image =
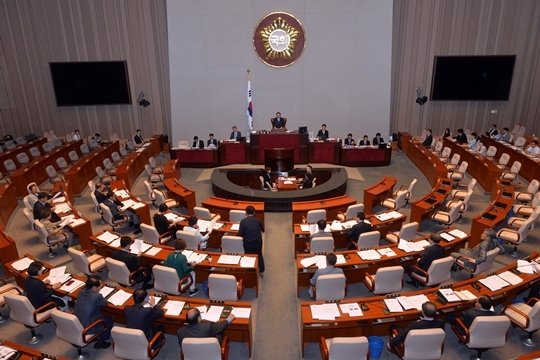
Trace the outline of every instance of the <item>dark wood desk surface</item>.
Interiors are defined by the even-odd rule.
[[[128,200],[132,200],[139,203],[145,205],[136,209],[130,207],[129,210],[133,212],[139,216],[140,222],[149,225],[153,224],[152,220],[150,216],[150,208],[148,204],[144,202],[138,197],[131,193],[127,188],[125,184],[124,180],[115,180],[111,182],[110,187],[113,191],[116,190],[125,190],[128,196],[129,197],[122,197],[115,195],[116,198],[121,202]]]
[[[250,144],[245,142],[234,142],[226,141],[224,142],[220,142],[218,147],[221,165],[240,164],[251,164]]]
[[[0,226],[7,227],[8,222],[15,209],[18,207],[18,203],[17,198],[15,186],[13,183],[5,184],[0,184]]]
[[[47,142],[47,138],[40,138],[27,143],[22,145],[18,145],[14,149],[10,149],[0,153],[0,163],[3,167],[4,162],[9,159],[13,160],[16,165],[20,164],[17,159],[17,155],[21,153],[25,153],[31,161],[32,157],[29,150],[33,147],[37,147],[42,154],[43,152],[42,145]]]
[[[340,164],[345,166],[358,167],[367,167],[386,166],[390,165],[391,160],[392,148],[390,147],[379,149],[378,147],[369,146],[362,148],[348,148],[344,147],[340,149],[341,155]]]
[[[128,189],[130,189],[140,174],[145,170],[144,166],[147,164],[150,157],[154,157],[159,151],[162,141],[163,135],[154,135],[147,144],[145,144],[144,150],[139,151],[135,151],[128,156],[118,167],[116,173],[116,178],[119,180],[124,180]]]
[[[309,162],[309,133],[297,134],[291,134],[280,132],[281,133],[257,134],[251,134],[250,139],[250,144],[251,164],[265,164],[264,148],[294,148],[294,164],[305,164]]]
[[[340,196],[318,200],[295,202],[292,203],[292,225],[302,223],[303,218],[307,216],[308,211],[321,209],[326,211],[326,216],[327,220],[332,220],[337,218],[338,211],[345,213],[348,206],[353,205],[357,203],[356,199],[352,198],[347,195]]]
[[[442,161],[428,149],[419,142],[413,141],[411,136],[409,134],[400,132],[399,135],[403,149],[408,157],[424,175],[431,185],[435,186],[439,178],[446,177],[447,175],[447,171],[446,167]]]
[[[429,218],[432,214],[436,212],[451,192],[452,188],[452,180],[449,178],[439,178],[436,183],[436,184],[432,190],[421,198],[412,202],[410,222],[419,222],[418,231],[421,227],[422,220]]]
[[[169,196],[174,199],[180,204],[187,209],[188,215],[194,215],[193,209],[196,205],[195,191],[189,189],[181,184],[177,179],[170,178],[163,181],[163,182],[168,192]]]
[[[43,360],[42,352],[36,349],[33,349],[6,339],[2,339],[2,344],[18,351],[21,353],[20,360]],[[57,356],[53,354],[48,354],[54,356],[58,360],[68,360],[68,358],[64,357]]]
[[[211,168],[215,167],[220,166],[220,161],[219,156],[218,149],[191,149],[170,149],[172,159],[177,159],[182,167],[191,168]]]
[[[318,141],[310,142],[308,147],[309,149],[309,163],[319,163],[340,164],[340,158],[341,140],[337,141]]]
[[[202,207],[208,208],[211,213],[221,214],[221,221],[230,221],[229,216],[229,210],[238,210],[245,211],[246,207],[250,205],[255,208],[255,217],[259,218],[264,224],[264,202],[254,202],[234,200],[230,200],[212,196],[207,199],[202,201]]]
[[[383,179],[374,185],[364,190],[364,212],[367,214],[371,214],[375,206],[379,205],[387,198],[393,196],[394,187],[398,179],[395,177],[384,176]]]
[[[4,273],[7,278],[11,278],[12,277],[11,273],[7,271],[6,264],[16,260],[19,258],[18,251],[16,246],[16,242],[6,233],[3,226],[0,226],[0,260],[4,268]]]
[[[179,179],[181,175],[180,164],[181,163],[177,160],[171,159],[167,161],[163,167],[163,174],[165,179],[169,179],[171,178],[175,179]]]

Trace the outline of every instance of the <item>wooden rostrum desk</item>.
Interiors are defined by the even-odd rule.
[[[175,178],[167,178],[163,182],[168,192],[168,196],[173,199],[187,209],[188,215],[194,215],[193,209],[196,205],[195,191],[191,190],[184,186]]]
[[[292,205],[292,224],[303,223],[303,218],[307,216],[308,211],[313,210],[326,210],[326,219],[331,220],[336,219],[339,211],[345,213],[348,206],[353,205],[357,203],[356,199],[350,197],[346,195],[319,200],[295,202]]]
[[[410,323],[419,319],[421,315],[421,311],[415,309],[402,312],[385,314],[383,310],[386,306],[382,302],[386,296],[375,296],[362,298],[347,298],[339,302],[345,304],[350,303],[365,304],[370,310],[363,310],[363,316],[352,317],[341,312],[341,316],[333,320],[325,320],[313,319],[310,308],[311,304],[323,304],[325,301],[305,301],[301,303],[302,331],[302,356],[306,344],[310,342],[319,342],[322,335],[326,338],[376,335],[381,336],[388,335],[389,324],[395,324],[404,328]],[[488,275],[481,275],[471,279],[451,284],[453,290],[468,290],[476,296],[486,295],[492,297],[494,305],[508,305],[518,295],[540,279],[539,274],[529,274],[521,273],[522,282],[516,285],[511,285],[493,292],[483,285],[479,285],[481,290],[477,290],[471,285]],[[436,304],[438,311],[436,317],[446,321],[446,314],[453,313],[458,316],[462,311],[475,306],[476,300],[469,301],[451,302],[443,305],[436,300],[436,292],[441,288],[435,287],[433,288],[424,288],[410,292],[399,293],[403,296],[409,296],[423,294],[427,296],[429,300]],[[495,271],[499,274],[516,268],[517,262]],[[536,251],[530,258],[534,259],[539,256]]]
[[[344,251],[335,253],[344,255],[347,264],[336,264],[336,267],[342,268],[347,279],[347,284],[358,283],[362,283],[366,272],[374,276],[378,269],[393,266],[401,266],[404,268],[409,265],[416,264],[418,258],[421,256],[422,252],[406,252],[398,248],[398,244],[392,244],[372,248],[376,250],[378,249],[391,248],[397,255],[390,257],[382,255],[380,259],[376,260],[363,260],[358,254],[358,250]],[[309,287],[309,283],[310,279],[317,269],[316,264],[306,268],[301,264],[301,260],[314,256],[314,254],[298,254],[297,259],[297,295],[299,295],[300,289]],[[468,235],[462,238],[457,238],[449,242],[445,240],[441,241],[440,245],[444,247],[447,257],[451,252],[455,252],[464,247],[470,236]],[[415,239],[414,241],[427,240],[430,236],[423,236]],[[448,230],[450,232],[453,228]]]
[[[364,190],[364,212],[367,214],[371,214],[374,207],[379,205],[387,198],[392,196],[394,191],[394,187],[398,178],[385,176],[383,179],[374,185]]]
[[[423,196],[423,197],[412,202],[410,222],[418,222],[418,230],[420,230],[422,224],[422,220],[429,219],[438,209],[446,199],[451,192],[452,188],[452,179],[448,178],[439,178],[431,192]]]
[[[252,331],[252,319],[255,314],[251,314],[249,318],[236,318],[228,327],[224,332],[228,337],[229,341],[241,342],[248,343],[250,355],[251,357]],[[235,302],[231,301],[221,302],[212,302],[207,299],[196,298],[168,295],[166,299],[186,302],[190,308],[207,305],[229,306],[243,308],[251,308],[250,302]],[[173,316],[167,315],[154,321],[154,325],[164,325],[166,334],[176,335],[177,330],[184,325],[188,308],[186,305],[179,316]],[[132,296],[121,306],[115,306],[108,302],[108,306],[101,309],[102,313],[113,317],[116,323],[125,324],[124,306],[134,304]],[[24,280],[28,275],[26,271],[19,272],[12,267],[12,263],[8,263],[8,269],[15,278],[18,285],[24,288]],[[56,291],[57,295],[61,296],[68,295],[74,299],[70,304],[73,308],[79,292],[83,288],[80,288],[68,293],[58,289]],[[86,276],[74,275],[75,279],[85,282],[87,278]],[[132,294],[135,289],[122,287],[116,287]],[[55,267],[44,262],[45,267],[50,269]],[[156,295],[156,291],[149,291],[149,295]],[[47,277],[48,273],[41,275],[41,279]],[[33,259],[32,255],[26,254],[26,257]]]
[[[202,207],[206,208],[212,213],[219,214],[222,221],[230,221],[229,214],[230,210],[236,210],[245,211],[247,206],[253,206],[255,209],[255,217],[259,219],[264,223],[264,202],[255,202],[225,199],[213,196],[201,202]]]
[[[238,280],[243,279],[244,287],[254,288],[258,297],[259,281],[259,277],[257,273],[258,263],[256,259],[254,267],[245,268],[238,265],[217,264],[219,257],[224,253],[219,253],[203,251],[196,251],[197,253],[206,254],[208,258],[195,266],[196,279],[197,283],[202,283],[207,280],[209,275],[213,273],[224,273],[234,275]],[[166,259],[167,255],[174,251],[173,246],[163,245],[154,245],[154,247],[163,249],[154,256],[148,255],[144,252],[141,256],[141,265],[148,265],[152,267],[155,265],[159,265]],[[120,249],[112,246],[102,241],[97,238],[100,234],[91,235],[91,239],[96,249],[96,253],[105,257],[110,257],[113,252]],[[249,254],[237,254],[239,255],[257,258],[257,255]]]

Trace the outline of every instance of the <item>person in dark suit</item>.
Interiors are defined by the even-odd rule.
[[[426,132],[426,136],[423,142],[422,141],[422,145],[426,147],[430,147],[432,145],[433,139],[432,133],[431,129],[427,129]]]
[[[476,300],[475,307],[465,310],[459,317],[461,321],[462,321],[466,328],[470,328],[475,318],[481,316],[495,316],[499,314],[492,310],[493,302],[491,298],[486,295],[482,295]],[[447,320],[450,324],[454,323],[456,318],[454,314],[450,313],[447,316]],[[463,335],[465,335],[465,333],[461,327],[457,325],[456,329]]]
[[[463,144],[468,144],[468,139],[464,132],[464,130],[460,128],[460,129],[457,130],[457,135],[455,138],[458,143]]]
[[[44,192],[40,192],[37,194],[38,200],[34,205],[33,209],[33,213],[34,219],[39,220],[43,219],[41,215],[43,210],[48,210],[52,212],[54,211],[55,207],[51,205],[52,200],[49,201],[48,196],[48,194]],[[55,213],[56,217],[58,216]]]
[[[270,167],[266,167],[263,176],[263,185],[264,189],[271,189],[273,185],[271,174],[271,169]]]
[[[142,144],[144,143],[144,139],[141,134],[141,130],[139,129],[137,129],[135,134],[134,136],[134,140],[135,144]]]
[[[203,140],[199,140],[198,136],[195,136],[193,139],[192,148],[198,148],[203,149],[204,147],[204,142]]]
[[[299,188],[301,189],[305,189],[312,188],[313,186],[313,180],[314,178],[311,165],[307,165],[306,168],[306,172],[303,179],[299,180]]]
[[[214,145],[216,148],[218,145],[218,140],[214,138],[214,134],[212,133],[211,133],[209,134],[209,138],[207,142],[207,146],[210,147],[210,145]]]
[[[322,124],[321,128],[318,132],[317,135],[317,139],[325,141],[329,137],[329,133],[327,129],[326,131],[326,124]]]
[[[126,319],[126,328],[138,329],[143,331],[148,341],[150,341],[157,332],[165,332],[165,328],[164,325],[154,326],[153,322],[158,319],[162,318],[164,316],[164,312],[160,305],[156,305],[154,296],[147,299],[147,292],[143,289],[138,289],[133,292],[134,305],[125,306],[124,311]],[[145,302],[151,305],[151,307],[144,307],[143,305]]]
[[[347,137],[344,141],[344,145],[348,146],[352,146],[353,145],[351,144],[355,142],[353,138],[353,136],[350,132],[347,136]]]
[[[120,240],[120,250],[116,250],[111,254],[111,258],[125,263],[130,273],[135,272],[133,279],[138,282],[143,282],[142,288],[146,290],[152,288],[153,284],[149,283],[152,278],[152,270],[150,266],[146,265],[141,268],[140,263],[140,259],[141,253],[135,255],[130,253],[130,247],[132,243],[132,239],[128,236],[122,236]]]
[[[353,226],[347,229],[347,241],[349,250],[354,250],[358,248],[357,242],[360,235],[367,232],[373,231],[372,225],[368,222],[365,221],[366,217],[364,212],[358,212],[356,219],[357,223]]]
[[[359,146],[369,146],[370,144],[370,143],[369,139],[367,135],[364,135],[362,140],[360,141]]]
[[[110,210],[114,220],[119,220],[123,218],[123,213],[130,218],[129,226],[133,226],[135,230],[134,235],[142,234],[140,227],[140,218],[135,213],[128,210],[122,211],[120,206],[115,201],[116,199],[114,194],[111,190],[107,194],[107,199],[102,204],[108,207]]]
[[[54,296],[55,289],[60,288],[62,284],[60,282],[52,284],[50,288],[47,288],[46,283],[39,278],[43,271],[43,263],[39,261],[34,261],[29,266],[27,270],[28,276],[24,281],[25,293],[30,302],[36,309],[50,302],[54,303],[63,310],[67,310],[67,305],[62,298]]]
[[[384,144],[384,139],[382,138],[380,133],[376,133],[376,135],[373,139],[372,143],[374,146],[378,146],[380,144]]]
[[[417,261],[417,266],[423,270],[427,271],[431,265],[433,261],[446,257],[446,253],[444,247],[440,246],[441,236],[433,232],[430,236],[431,245],[426,248],[425,249],[421,256]],[[411,280],[406,282],[418,288],[418,283],[411,276]],[[410,276],[412,270],[412,266],[407,266],[407,272]]]
[[[215,323],[209,322],[202,322],[200,311],[196,308],[191,308],[186,315],[186,320],[187,326],[182,326],[177,332],[180,348],[182,345],[182,341],[187,338],[195,338],[216,337],[221,344],[224,336],[223,332],[226,330],[230,323],[232,323],[235,318],[235,314],[230,314],[227,319]]]
[[[265,230],[262,221],[255,216],[255,208],[250,205],[245,208],[246,218],[242,219],[239,226],[238,236],[242,237],[243,241],[244,252],[247,254],[258,254],[258,267],[260,276],[264,277],[265,266],[262,251],[263,240],[262,239],[262,234]]]
[[[334,268],[337,261],[337,256],[333,253],[328,253],[326,256],[326,268],[322,269],[317,269],[313,276],[310,280],[310,285],[315,286],[319,276],[324,275],[343,274],[343,270],[340,268]],[[313,298],[313,290],[311,286],[308,289],[308,293],[311,298]]]
[[[160,235],[168,233],[175,237],[176,232],[181,229],[176,223],[169,221],[165,215],[169,209],[168,205],[164,203],[159,205],[158,212],[153,216],[154,222],[154,226]]]
[[[234,126],[233,125],[232,130],[230,137],[231,140],[238,140],[242,135],[240,131],[238,131],[236,126]]]
[[[276,112],[276,117],[271,119],[272,129],[282,129],[287,130],[286,127],[287,118],[282,118],[280,112]]]
[[[388,350],[394,353],[396,348],[402,346],[408,333],[412,330],[419,329],[431,329],[440,328],[444,330],[444,321],[439,319],[434,319],[437,312],[436,304],[429,302],[425,302],[422,306],[422,317],[418,320],[408,325],[406,329],[401,328],[395,324],[391,324],[389,327],[390,336],[387,345]]]
[[[496,137],[499,133],[496,124],[492,124],[490,130],[486,132],[486,135],[490,137],[491,138]]]
[[[104,203],[108,198],[107,194],[108,192],[107,187],[105,184],[101,183],[97,183],[95,186],[94,196],[95,196],[98,203],[99,204]]]

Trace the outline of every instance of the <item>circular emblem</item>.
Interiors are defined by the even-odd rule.
[[[282,12],[275,12],[267,15],[261,19],[255,28],[253,36],[253,45],[258,57],[266,64],[273,67],[286,67],[291,65],[299,59],[303,52],[305,44],[305,32],[302,25],[293,15]]]

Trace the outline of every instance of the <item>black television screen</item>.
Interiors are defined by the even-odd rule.
[[[487,100],[495,101],[508,100],[509,98],[516,55],[500,55],[496,56],[435,56],[432,85],[431,90],[431,100]]]
[[[129,88],[129,82],[126,61],[98,61],[94,62],[51,62],[50,67],[57,106],[79,106],[131,104],[131,96]]]

